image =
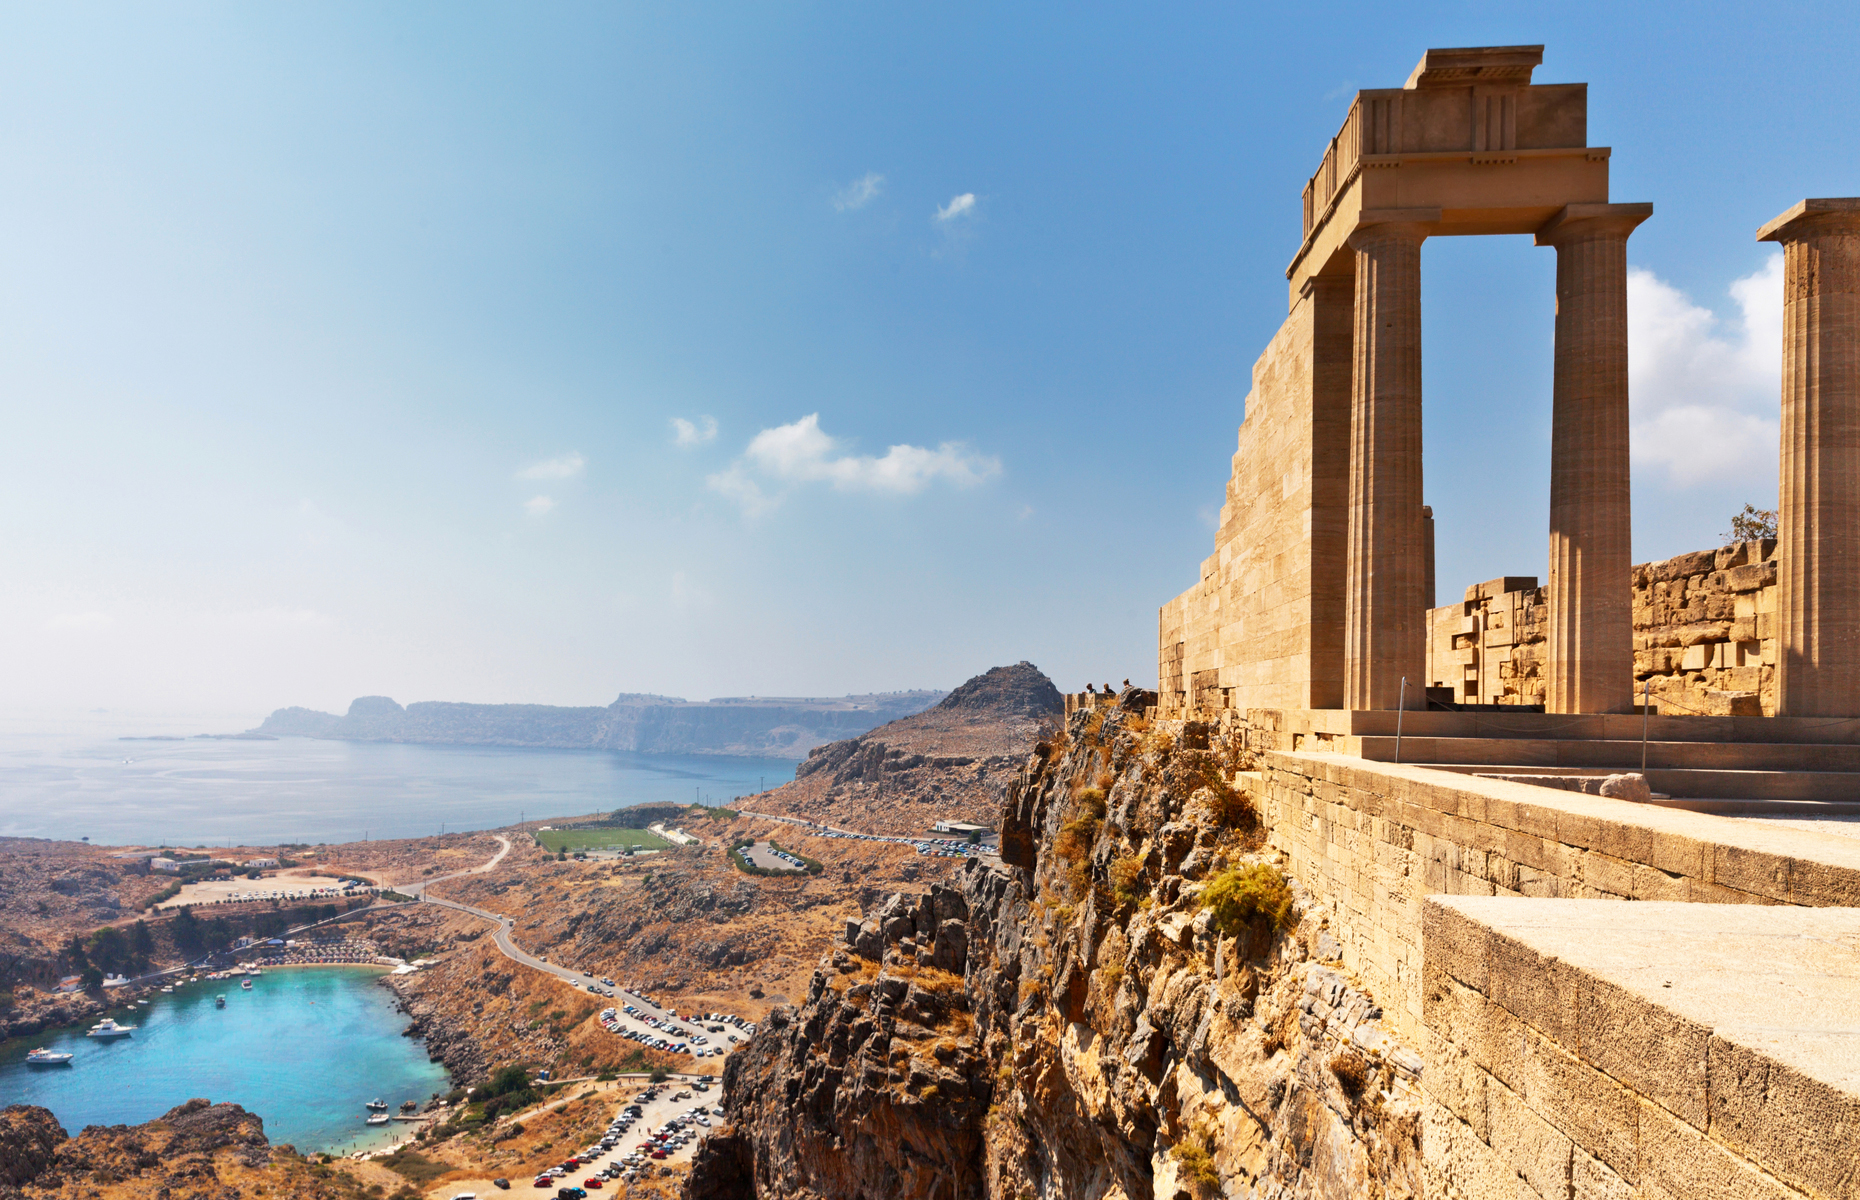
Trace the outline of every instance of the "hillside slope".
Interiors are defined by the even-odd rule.
[[[815,748],[797,767],[795,782],[741,802],[754,811],[793,816],[867,832],[906,835],[924,833],[940,818],[992,825],[997,821],[1005,791],[1043,730],[1051,728],[1063,711],[1063,699],[1051,681],[1030,662],[992,669],[967,681],[930,708],[853,737]]]

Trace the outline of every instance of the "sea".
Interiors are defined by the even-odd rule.
[[[500,747],[348,742],[298,738],[247,741],[201,738],[193,734],[246,727],[227,719],[140,717],[98,713],[58,719],[0,715],[0,836],[42,837],[110,845],[261,845],[338,843],[371,838],[401,838],[505,826],[522,820],[593,813],[648,801],[719,805],[793,779],[794,762],[780,759]]]
[[[179,985],[173,994],[155,994],[147,1006],[113,1010],[110,1017],[136,1027],[133,1035],[108,1041],[89,1038],[81,1026],[0,1043],[0,1104],[36,1104],[50,1109],[69,1134],[91,1124],[135,1124],[151,1120],[194,1097],[234,1102],[259,1115],[273,1144],[290,1143],[303,1152],[341,1153],[385,1147],[418,1127],[398,1120],[377,1128],[365,1125],[368,1101],[381,1099],[396,1113],[406,1099],[424,1103],[452,1086],[443,1067],[428,1061],[422,1041],[401,1036],[408,1019],[396,1011],[393,993],[375,983],[382,971],[350,967],[270,969],[244,992],[236,979]],[[75,1055],[71,1066],[28,1067],[23,1060],[31,1049],[42,1046]]]

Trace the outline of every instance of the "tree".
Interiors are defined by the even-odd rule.
[[[88,992],[95,992],[101,990],[104,979],[104,974],[99,968],[93,965],[85,968],[81,973],[83,989]]]
[[[1727,545],[1750,540],[1773,539],[1778,536],[1778,510],[1759,510],[1752,504],[1747,502],[1741,511],[1731,518],[1729,531],[1723,535],[1723,542]]]

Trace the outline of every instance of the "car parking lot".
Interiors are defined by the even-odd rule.
[[[799,872],[806,871],[806,864],[798,857],[780,850],[767,842],[759,842],[741,849],[744,858],[753,866],[769,870]]]
[[[757,1024],[737,1016],[719,1013],[681,1014],[659,1005],[632,989],[616,989],[615,998],[619,1003],[602,1011],[599,1017],[603,1026],[610,1032],[652,1048],[702,1059],[721,1057],[753,1035]]]
[[[602,1137],[535,1176],[530,1187],[552,1195],[571,1187],[594,1193],[616,1181],[633,1182],[647,1165],[688,1162],[698,1139],[712,1126],[718,1090],[716,1081],[707,1077],[694,1082],[675,1080],[653,1085],[620,1101]]]

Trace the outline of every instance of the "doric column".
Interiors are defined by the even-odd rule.
[[[1397,708],[1402,676],[1407,676],[1409,708],[1425,705],[1425,612],[1432,599],[1424,594],[1420,252],[1428,227],[1420,222],[1390,221],[1361,227],[1348,239],[1355,256],[1355,278],[1345,630],[1345,706],[1354,710]]]
[[[1804,200],[1765,226],[1757,236],[1784,246],[1784,326],[1782,354],[1777,689],[1779,715],[1860,717],[1860,198]]]
[[[1625,245],[1632,230],[1652,213],[1651,204],[1570,204],[1537,234],[1537,244],[1555,246],[1557,258],[1546,662],[1546,711],[1553,713],[1622,712],[1633,705],[1633,670],[1628,349]]]

